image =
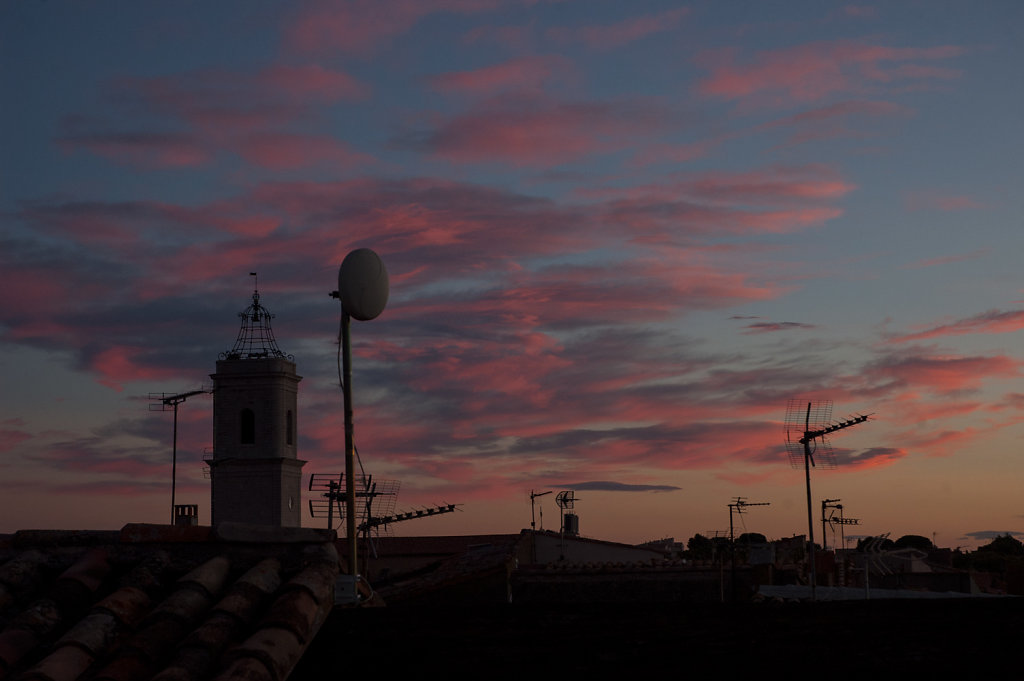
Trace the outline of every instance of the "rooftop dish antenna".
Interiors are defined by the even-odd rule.
[[[387,271],[380,257],[373,250],[362,248],[351,251],[344,259],[338,272],[338,289],[328,294],[341,301],[341,315],[339,335],[339,349],[342,355],[343,370],[341,379],[344,407],[345,443],[345,475],[347,514],[347,533],[350,568],[353,577],[357,576],[357,533],[355,503],[355,487],[353,429],[353,414],[351,384],[351,352],[350,329],[352,318],[362,321],[369,321],[379,316],[386,306],[389,296],[389,280]]]
[[[836,462],[827,435],[866,421],[870,415],[858,415],[839,422],[831,421],[832,407],[832,400],[809,401],[801,399],[790,399],[787,404],[785,423],[786,447],[791,465],[795,468],[799,467],[801,454],[805,471],[807,502],[808,534],[810,567],[809,572],[812,600],[816,599],[816,572],[810,479],[810,467],[815,466],[814,453],[818,451],[821,468],[836,468]]]

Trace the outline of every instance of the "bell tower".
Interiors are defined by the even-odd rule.
[[[232,350],[220,354],[214,375],[213,456],[210,460],[212,524],[231,522],[290,527],[301,526],[301,473],[305,461],[297,459],[297,390],[300,379],[292,356],[283,354],[278,347],[271,328],[272,315],[262,306],[257,288],[252,295],[252,302],[241,314],[241,328]]]

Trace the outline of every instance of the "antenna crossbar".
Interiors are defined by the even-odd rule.
[[[459,504],[444,504],[426,508],[384,516],[375,516],[371,517],[358,526],[360,532],[370,528],[375,528],[395,523],[454,512],[458,508]]]

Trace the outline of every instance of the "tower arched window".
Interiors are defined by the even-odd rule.
[[[294,417],[292,411],[288,410],[286,413],[286,444],[290,446],[294,444]]]
[[[241,411],[240,420],[240,444],[255,444],[255,413],[250,409],[246,408]]]

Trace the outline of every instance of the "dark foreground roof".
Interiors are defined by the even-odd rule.
[[[293,528],[271,528],[226,524],[216,528],[128,525],[116,532],[24,531],[0,537],[0,679],[67,681],[79,679],[187,681],[205,679],[284,680],[295,666],[334,604],[334,585],[339,571],[333,532]]]

